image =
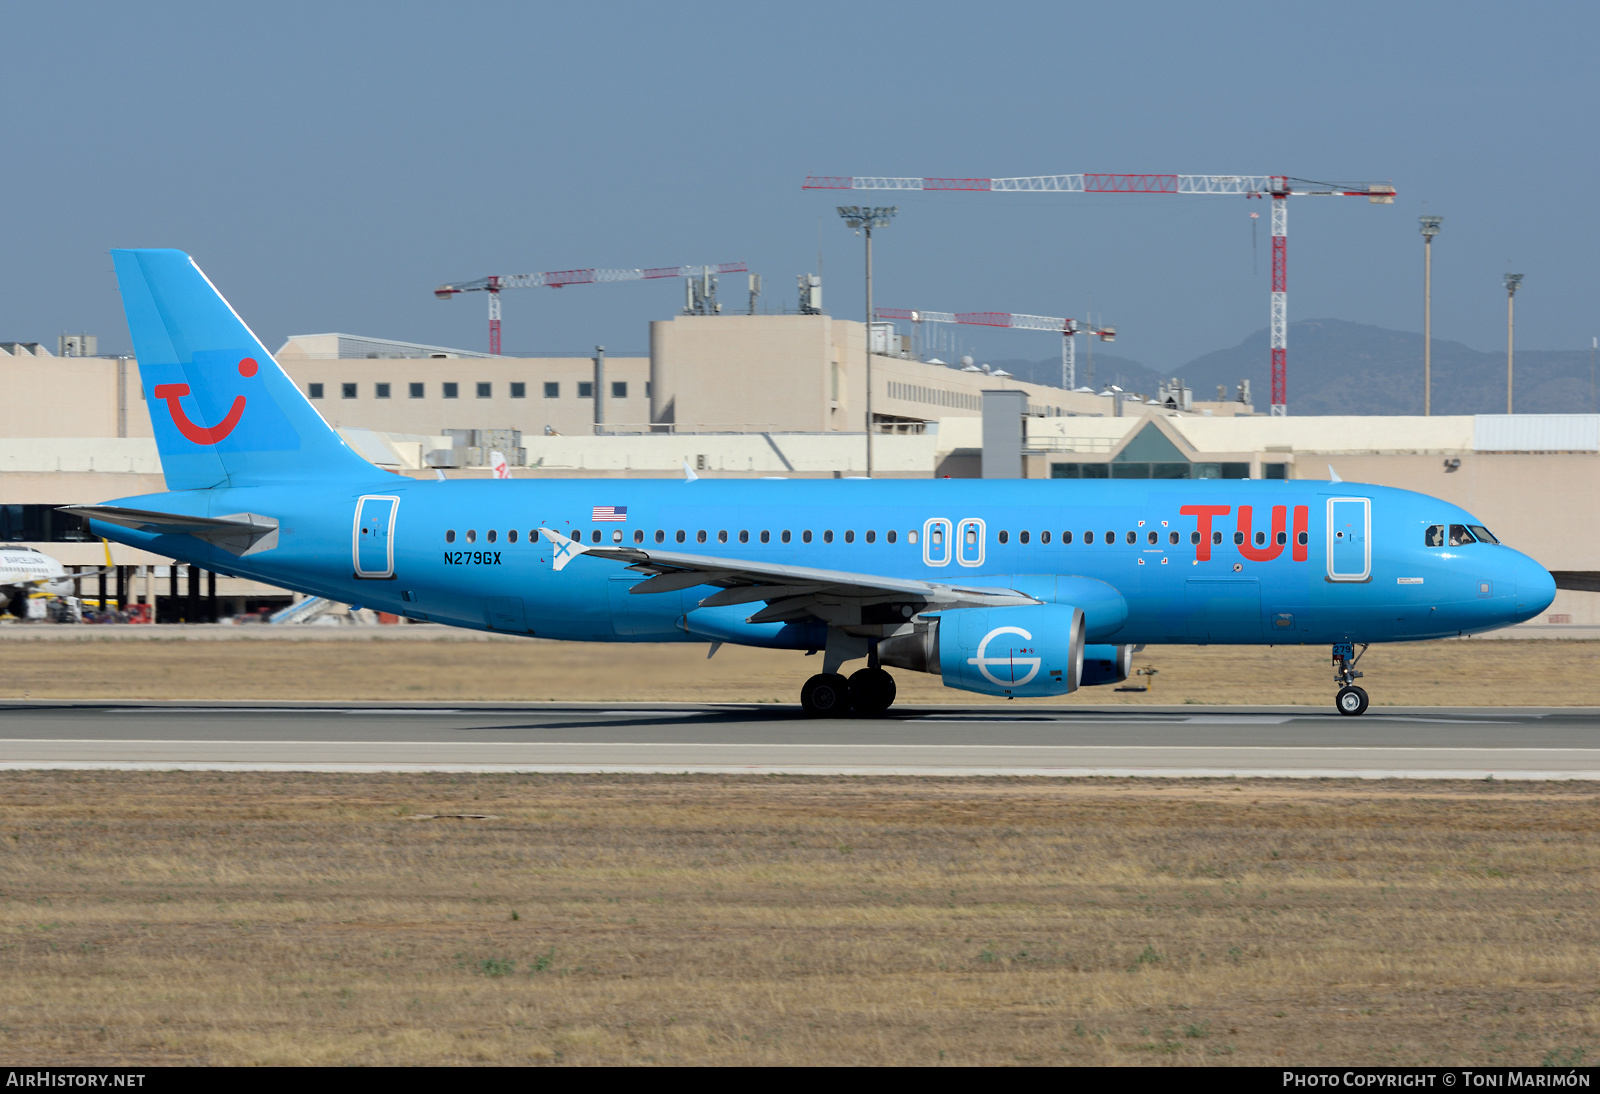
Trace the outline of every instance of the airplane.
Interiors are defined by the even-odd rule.
[[[75,582],[114,570],[109,547],[106,543],[107,566],[103,568],[72,574],[67,572],[64,565],[53,557],[21,544],[0,544],[0,609],[9,609],[18,619],[26,617],[28,599],[37,597],[74,595]]]
[[[331,429],[185,252],[140,248],[112,252],[169,491],[64,509],[87,517],[94,534],[231,575],[449,626],[575,641],[730,643],[823,655],[799,697],[810,716],[882,715],[896,698],[893,668],[939,675],[944,686],[997,697],[1056,696],[1125,680],[1140,644],[1329,645],[1339,714],[1360,716],[1369,705],[1356,665],[1369,644],[1473,634],[1528,620],[1551,604],[1556,583],[1537,561],[1503,544],[1463,508],[1416,492],[1333,480],[704,480],[687,471],[684,480],[409,480],[369,465]],[[847,679],[841,668],[865,660]]]

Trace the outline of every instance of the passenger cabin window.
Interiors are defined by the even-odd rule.
[[[1201,541],[1201,533],[1198,531],[1191,532],[1190,541],[1192,545],[1198,545]]]
[[[786,529],[781,532],[781,541],[786,544],[791,542],[791,531]]]
[[[495,543],[497,540],[497,531],[492,529],[486,532],[486,542],[491,543]]]
[[[1047,530],[1040,532],[1040,543],[1047,545],[1051,542],[1051,533]]]
[[[633,541],[636,543],[643,543],[645,538],[643,529],[636,529],[633,534]]]
[[[866,543],[871,544],[876,541],[876,531],[868,529],[864,534]]]
[[[448,529],[445,534],[445,541],[448,543],[454,543],[456,539],[456,533],[454,529]]]
[[[1178,531],[1171,531],[1168,535],[1168,542],[1172,545],[1178,545],[1180,538]]]
[[[684,543],[686,540],[686,532],[680,529],[676,531],[675,538],[677,543]]]
[[[1152,530],[1147,533],[1147,541],[1150,545],[1154,545],[1158,543],[1159,537],[1158,533]]]
[[[1019,543],[1024,545],[1030,543],[1030,533],[1026,530],[1019,531]]]
[[[507,537],[509,543],[514,543],[518,542],[518,530],[513,529],[508,530]]]
[[[1474,542],[1475,539],[1465,525],[1451,524],[1449,528],[1449,537],[1448,542],[1450,546],[1459,546]]]
[[[657,529],[654,535],[654,541],[659,544],[665,542],[665,530]]]
[[[1219,531],[1213,531],[1212,536],[1212,541],[1213,545],[1220,545],[1222,542],[1222,533]]]
[[[1009,535],[1006,530],[999,530],[997,533],[997,542],[1003,545],[1008,542]],[[975,534],[971,534],[969,541],[975,543],[976,539]]]
[[[1299,545],[1307,545],[1309,542],[1309,533],[1302,531],[1297,534],[1296,541]]]
[[[844,533],[844,540],[847,544],[855,542],[855,534],[853,530],[846,530]]]
[[[812,532],[809,530],[804,530],[801,537],[803,543],[810,543],[812,540]]]
[[[1131,530],[1126,533],[1125,539],[1127,544],[1131,545],[1136,543],[1137,539],[1137,532]]]
[[[728,543],[728,532],[725,530],[719,530],[717,534],[717,539],[719,543]]]
[[[825,530],[823,534],[823,539],[824,543],[832,543],[834,536],[832,530]]]
[[[1083,540],[1085,544],[1093,544],[1095,541],[1095,533],[1091,530],[1084,532]]]
[[[767,530],[762,530],[759,535],[759,539],[761,543],[765,544],[770,542],[770,532]]]
[[[476,531],[472,529],[468,529],[465,535],[466,542],[470,544],[476,542]]]
[[[591,532],[591,543],[600,543],[602,538],[602,534],[600,530],[596,529]]]
[[[908,531],[907,536],[907,542],[911,545],[916,545],[919,539],[919,535],[918,531],[913,529]],[[889,532],[889,542],[894,543],[894,532]]]
[[[1064,545],[1070,545],[1073,541],[1073,534],[1070,530],[1062,531],[1061,540]]]
[[[696,532],[696,542],[702,544],[706,542],[707,538],[707,534],[704,529]]]
[[[745,544],[749,542],[749,534],[748,530],[740,530],[738,538],[741,544]]]
[[[1245,539],[1243,531],[1236,531],[1233,536],[1233,542],[1237,545],[1243,544]]]

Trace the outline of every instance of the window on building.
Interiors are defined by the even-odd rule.
[[[409,392],[409,397],[413,399],[419,399],[424,398],[425,392],[425,384],[422,382],[412,382],[408,384]]]
[[[628,386],[627,382],[621,381],[613,381],[610,386],[610,393],[612,398],[617,399],[622,399],[627,398],[628,392]]]
[[[456,382],[445,382],[441,384],[442,392],[442,397],[446,399],[457,399],[459,386]]]
[[[1263,478],[1269,480],[1283,480],[1287,478],[1287,465],[1280,462],[1262,464]]]
[[[578,388],[578,397],[581,399],[593,399],[593,383],[590,381],[580,381],[577,386]]]
[[[510,390],[510,397],[514,399],[521,399],[526,397],[526,382],[511,382],[509,386]]]
[[[358,384],[354,383],[341,383],[341,394],[343,399],[355,399],[358,395]]]
[[[648,380],[645,383],[645,398],[651,398],[651,384]]]
[[[321,383],[311,383],[307,384],[308,392],[309,399],[322,399],[324,396],[324,385]]]
[[[559,382],[545,382],[543,385],[543,392],[544,398],[551,399],[559,398],[560,394],[560,386]]]
[[[391,385],[388,383],[376,383],[374,392],[375,398],[382,399],[389,399],[391,396]]]
[[[476,385],[476,394],[478,398],[492,398],[492,383],[486,382],[478,382]]]

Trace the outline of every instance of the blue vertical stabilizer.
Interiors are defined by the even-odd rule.
[[[374,478],[377,469],[354,453],[326,423],[186,253],[166,249],[112,250],[124,306],[168,488],[174,490],[253,485],[333,477]]]

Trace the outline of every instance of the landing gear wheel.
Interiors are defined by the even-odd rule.
[[[1336,708],[1342,716],[1359,716],[1367,710],[1369,705],[1369,698],[1366,692],[1360,687],[1351,685],[1341,688],[1337,694],[1335,702]]]
[[[856,712],[870,717],[884,713],[892,704],[896,696],[897,690],[893,676],[881,668],[864,668],[853,674],[848,680],[848,691],[850,702]]]
[[[802,686],[801,703],[807,714],[816,717],[842,717],[848,714],[850,709],[849,688],[848,682],[843,675],[835,673],[822,673],[813,676]]]

